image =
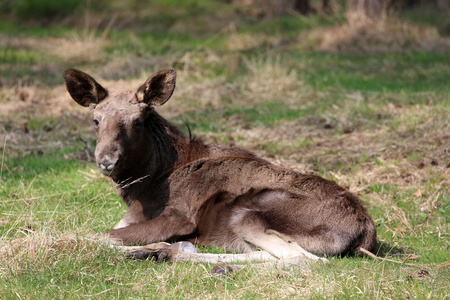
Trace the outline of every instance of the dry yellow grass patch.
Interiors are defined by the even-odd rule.
[[[0,91],[0,110],[4,116],[16,114],[26,113],[34,115],[37,114],[42,115],[59,115],[70,110],[78,105],[72,100],[71,100],[64,86],[58,86],[51,89],[49,88],[44,88],[34,85],[26,85],[22,86],[21,84],[11,87],[3,87]]]
[[[265,47],[269,46],[271,47],[275,47],[280,45],[282,41],[282,36],[270,36],[262,32],[256,33],[239,33],[232,29],[227,38],[227,46],[228,50],[240,50],[255,49],[261,47]]]
[[[74,64],[93,62],[101,60],[103,48],[109,44],[108,40],[96,36],[94,32],[83,32],[81,33],[74,33],[71,37],[65,38],[48,38],[45,46],[45,50],[52,55],[58,56]]]
[[[391,17],[384,15],[376,19],[367,18],[356,11],[349,11],[347,14],[347,19],[346,23],[339,26],[316,29],[308,33],[301,35],[299,46],[302,48],[311,46],[315,49],[334,52],[357,53],[378,53],[401,52],[422,51],[448,53],[450,50],[450,39],[439,36],[437,29],[433,27],[420,26]]]
[[[94,30],[82,30],[78,32],[74,32],[70,37],[65,37],[61,38],[48,36],[44,38],[24,37],[0,36],[0,46],[7,48],[19,48],[31,49],[53,55],[61,58],[74,64],[93,62],[100,60],[102,57],[102,49],[109,44],[108,40],[103,36],[97,36]]]
[[[18,275],[22,269],[26,268],[28,264],[37,267],[46,264],[50,261],[57,261],[64,257],[73,255],[75,260],[84,260],[95,257],[106,248],[106,241],[101,235],[95,236],[91,234],[91,237],[86,233],[77,234],[73,233],[64,233],[64,234],[53,232],[47,227],[37,231],[31,228],[25,228],[17,233],[15,238],[0,237],[0,277],[12,273]]]
[[[303,91],[303,83],[298,79],[298,75],[295,69],[286,68],[281,62],[280,56],[265,58],[254,58],[250,59],[244,58],[245,65],[249,72],[245,78],[240,84],[244,98],[249,100],[253,105],[256,101],[269,100],[277,100],[282,98],[286,100],[299,97]]]

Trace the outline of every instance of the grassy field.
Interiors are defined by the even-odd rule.
[[[349,15],[339,10],[334,15],[288,16],[276,18],[260,18],[251,11],[237,9],[219,1],[129,1],[67,2],[69,6],[61,8],[60,2],[47,0],[53,16],[32,0],[28,6],[22,2],[4,1],[0,25],[0,299],[241,299],[281,298],[310,299],[444,299],[450,297],[450,95],[450,24],[445,14],[427,9],[418,9],[374,22],[348,22]],[[405,263],[400,264],[363,257],[330,257],[330,264],[316,264],[294,269],[260,269],[247,265],[244,269],[225,276],[210,276],[211,265],[203,264],[138,261],[126,258],[94,234],[110,229],[126,211],[112,184],[96,168],[93,158],[95,138],[89,109],[84,110],[71,100],[63,85],[61,73],[67,67],[76,67],[93,75],[106,87],[136,89],[154,71],[166,67],[178,69],[177,88],[171,100],[159,112],[187,132],[187,123],[195,135],[209,142],[242,146],[273,162],[333,179],[361,197],[376,223],[378,236],[377,254],[381,257]],[[222,249],[201,249],[218,253]]]

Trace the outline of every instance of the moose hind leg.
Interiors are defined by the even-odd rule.
[[[287,237],[273,230],[266,230],[264,224],[258,217],[257,213],[248,212],[240,221],[235,228],[239,236],[248,243],[249,243],[261,249],[282,260],[290,259],[296,257],[302,257],[306,260],[321,261],[328,262],[326,258],[321,258],[307,251],[295,242],[293,242]]]
[[[284,260],[296,257],[303,257],[307,260],[320,261],[328,262],[328,260],[324,258],[319,257],[307,251],[295,242],[287,241],[281,238],[281,235],[276,234],[275,232],[269,231],[264,232],[260,231],[256,231],[250,232],[249,230],[242,238],[248,242],[268,252],[279,259]]]

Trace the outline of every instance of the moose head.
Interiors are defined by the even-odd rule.
[[[101,172],[115,180],[137,176],[141,174],[129,174],[137,170],[146,171],[138,167],[149,160],[157,149],[155,149],[155,132],[158,128],[151,129],[159,119],[153,108],[162,105],[167,102],[172,95],[175,88],[176,74],[175,69],[165,69],[151,75],[135,92],[127,90],[108,91],[89,75],[76,69],[66,69],[63,74],[67,89],[73,99],[80,105],[91,108],[94,113],[93,122],[97,132],[97,143],[95,153],[96,162]]]

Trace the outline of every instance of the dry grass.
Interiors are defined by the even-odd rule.
[[[302,34],[299,39],[299,48],[311,48],[324,51],[350,53],[367,53],[416,52],[427,52],[448,53],[450,50],[450,38],[445,38],[440,36],[436,28],[419,25],[399,20],[399,19],[384,12],[380,18],[373,19],[369,18],[357,11],[349,10],[346,15],[346,23],[338,26],[325,28],[321,28]]]
[[[236,31],[235,27],[231,26],[229,32],[227,32],[227,40],[226,42],[228,50],[236,51],[237,50],[241,50],[256,49],[262,47],[276,47],[281,45],[282,41],[282,36],[277,36],[269,35],[263,32],[253,33],[240,33]]]
[[[21,156],[32,153],[42,153],[47,151],[60,149],[64,147],[62,142],[53,138],[65,134],[69,131],[76,132],[79,123],[87,123],[88,112],[82,111],[66,92],[65,87],[61,86],[51,88],[32,85],[22,86],[18,85],[14,87],[3,87],[0,92],[3,97],[0,103],[0,111],[2,111],[0,118],[0,126],[3,128],[0,131],[0,142],[2,146],[2,153],[10,157],[14,157]]]
[[[43,39],[31,37],[23,37],[7,36],[1,35],[0,46],[7,48],[14,48],[32,50],[38,51],[59,57],[64,60],[71,61],[72,64],[77,64],[95,62],[101,59],[103,54],[102,51],[109,43],[105,36],[97,36],[95,30],[85,29],[74,33],[69,37],[55,37],[49,36]]]
[[[179,115],[194,110],[200,110],[206,107],[213,107],[219,109],[228,105],[233,105],[241,107],[252,107],[263,101],[277,101],[290,104],[295,103],[300,99],[307,97],[303,84],[299,79],[296,71],[287,69],[282,65],[280,57],[256,57],[249,59],[243,56],[232,55],[228,57],[222,57],[222,64],[225,63],[232,73],[236,67],[239,60],[243,61],[246,76],[242,77],[238,76],[231,81],[225,75],[213,76],[204,66],[200,66],[195,63],[197,57],[201,57],[201,61],[207,66],[213,64],[220,63],[217,56],[210,54],[204,54],[188,53],[181,58],[184,68],[178,70],[177,89],[174,94],[174,98],[169,104],[171,110],[166,110],[170,117],[175,112]],[[240,127],[239,119],[233,125]]]
[[[302,82],[298,80],[298,75],[295,69],[288,69],[284,67],[279,56],[271,57],[270,56],[265,58],[256,58],[248,59],[244,58],[245,67],[248,69],[248,74],[242,84],[243,96],[247,99],[256,99],[251,102],[268,100],[275,101],[281,100],[284,101],[288,101],[293,98],[297,99],[302,93]],[[256,95],[261,95],[260,97],[256,97]]]
[[[31,265],[37,268],[50,262],[54,263],[68,256],[73,256],[73,259],[81,261],[86,260],[93,259],[108,246],[106,241],[101,235],[95,236],[86,232],[80,233],[59,233],[54,231],[48,227],[38,230],[29,227],[17,231],[14,238],[8,238],[4,236],[0,238],[0,277],[12,274],[19,276],[22,271]]]
[[[102,49],[108,45],[108,40],[101,37],[97,37],[93,31],[83,31],[80,33],[74,33],[70,38],[48,38],[44,50],[53,55],[63,58],[64,60],[71,61],[72,64],[79,64],[100,61],[102,58]]]
[[[40,114],[47,115],[58,115],[71,110],[77,106],[75,104],[66,93],[65,87],[61,86],[52,88],[36,86],[37,85],[21,85],[20,83],[12,87],[3,87],[0,92],[0,109],[4,116],[23,113],[28,113],[32,115]]]

